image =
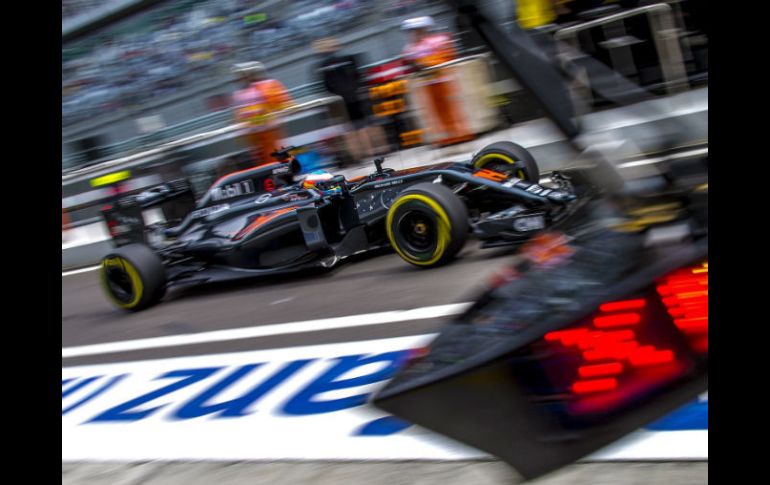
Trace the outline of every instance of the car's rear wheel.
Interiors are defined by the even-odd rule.
[[[390,207],[386,219],[386,230],[390,243],[401,258],[418,267],[427,268],[443,265],[453,259],[465,244],[469,230],[467,209],[462,201],[445,185],[431,183],[421,183],[403,191]]]
[[[538,182],[540,177],[538,165],[530,152],[520,145],[507,141],[493,143],[485,147],[474,156],[471,163],[475,169],[489,169],[514,176],[526,181],[534,183]]]
[[[131,244],[117,248],[102,259],[100,270],[100,279],[103,289],[111,302],[120,308],[129,311],[138,311],[151,306],[161,300],[165,293],[166,287],[166,275],[162,260],[148,247],[141,244]]]

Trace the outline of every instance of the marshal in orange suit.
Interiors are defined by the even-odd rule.
[[[278,80],[268,78],[266,69],[261,62],[249,62],[234,65],[233,72],[245,86],[234,94],[235,117],[237,122],[243,122],[248,124],[249,128],[245,137],[255,159],[257,165],[274,162],[270,154],[279,149],[283,135],[279,122],[275,119],[271,115],[288,107],[292,104],[292,100],[285,86]]]
[[[421,76],[421,83],[425,88],[431,107],[439,124],[440,131],[444,133],[444,138],[437,142],[441,145],[447,145],[470,140],[473,136],[464,124],[454,97],[456,89],[449,75],[444,68],[424,72]],[[402,24],[402,29],[411,33],[411,40],[404,49],[403,56],[406,61],[419,71],[434,67],[457,58],[457,54],[454,48],[451,37],[447,34],[430,32],[435,23],[430,16],[407,19]]]

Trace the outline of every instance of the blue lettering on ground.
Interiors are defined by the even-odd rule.
[[[409,355],[409,349],[373,355],[369,354],[348,355],[331,359],[333,363],[331,367],[292,396],[280,410],[283,415],[298,416],[327,413],[365,405],[369,397],[369,392],[336,399],[322,400],[318,397],[324,393],[372,384],[389,379],[402,367]],[[237,367],[230,373],[184,403],[170,416],[170,420],[187,420],[209,415],[214,419],[243,417],[253,413],[246,410],[316,359],[290,361],[240,397],[217,403],[211,403],[217,396],[264,364],[250,364]],[[153,379],[178,379],[172,383],[101,412],[85,423],[104,422],[134,422],[145,418],[174,403],[163,404],[140,410],[136,408],[208,378],[225,367],[202,368],[173,370]],[[708,402],[695,401],[648,425],[644,428],[651,431],[708,430]],[[352,432],[352,436],[389,436],[408,428],[412,424],[392,416],[386,416],[363,424]],[[62,410],[62,415],[69,413],[108,391],[129,375],[123,374],[112,377],[84,397]],[[62,400],[92,384],[105,376],[62,379]],[[360,376],[349,378],[341,377],[354,370],[371,364],[381,364],[379,370]]]
[[[175,420],[191,419],[214,413],[213,419],[239,417],[247,415],[246,409],[306,365],[315,359],[294,361],[287,364],[269,378],[239,398],[216,404],[205,404],[218,394],[262,364],[252,364],[241,367],[229,375],[183,405],[170,418]]]
[[[407,428],[413,424],[402,420],[393,416],[386,416],[367,423],[352,433],[355,436],[388,436],[399,432]]]
[[[159,410],[166,405],[161,405],[142,411],[130,411],[133,409],[160,397],[171,393],[200,381],[210,376],[223,367],[213,367],[209,368],[189,369],[173,371],[166,373],[155,379],[178,378],[182,378],[181,380],[131,400],[109,409],[89,420],[88,423],[99,422],[122,421],[137,421],[145,418]]]
[[[372,384],[390,378],[399,369],[409,354],[409,350],[401,350],[372,356],[360,355],[354,355],[339,357],[335,365],[301,390],[286,403],[282,410],[287,415],[306,415],[332,412],[363,405],[368,398],[368,394],[360,394],[343,398],[320,401],[313,399],[318,395],[326,392]],[[353,369],[380,362],[384,362],[388,364],[385,368],[370,374],[346,379],[339,378]]]
[[[64,415],[79,407],[93,399],[103,393],[107,390],[112,387],[116,384],[121,380],[127,376],[127,374],[123,374],[114,377],[109,380],[103,385],[91,393],[75,403],[62,410],[62,415]]]
[[[103,376],[92,377],[86,378],[82,380],[62,391],[62,399],[66,398],[73,393],[83,388],[102,377]]]
[[[654,422],[645,428],[653,431],[670,431],[693,430],[708,430],[708,401],[704,402],[693,402]]]

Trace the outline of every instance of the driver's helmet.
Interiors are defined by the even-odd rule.
[[[322,189],[318,187],[319,182],[326,182],[332,179],[334,175],[328,171],[320,170],[316,170],[307,174],[302,183],[302,187],[309,190],[310,188],[318,190],[325,195],[339,194],[342,193],[342,189],[339,185],[332,187],[325,187]]]

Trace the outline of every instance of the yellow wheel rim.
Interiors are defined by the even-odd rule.
[[[117,256],[110,258],[106,258],[102,261],[100,271],[100,278],[102,286],[105,292],[114,304],[122,308],[127,309],[135,307],[141,299],[143,292],[143,286],[141,278],[137,270],[128,260]],[[119,267],[125,271],[128,276],[134,291],[134,295],[130,302],[125,302],[118,300],[110,289],[106,278],[107,270],[111,267]]]
[[[494,153],[489,153],[479,158],[474,164],[474,168],[480,169],[492,161],[502,161],[506,163],[511,165],[515,165],[517,161],[512,158],[502,154]],[[516,170],[516,176],[522,180],[526,180],[526,175],[522,169]]]
[[[386,220],[386,231],[391,245],[402,258],[411,263],[420,266],[429,266],[435,264],[441,257],[444,253],[451,239],[451,224],[448,216],[442,207],[434,200],[425,195],[417,194],[407,194],[396,200],[389,210]],[[398,245],[395,239],[392,227],[394,215],[398,208],[409,201],[418,201],[430,207],[438,217],[437,230],[437,242],[436,247],[430,258],[424,261],[418,260],[405,253]]]

